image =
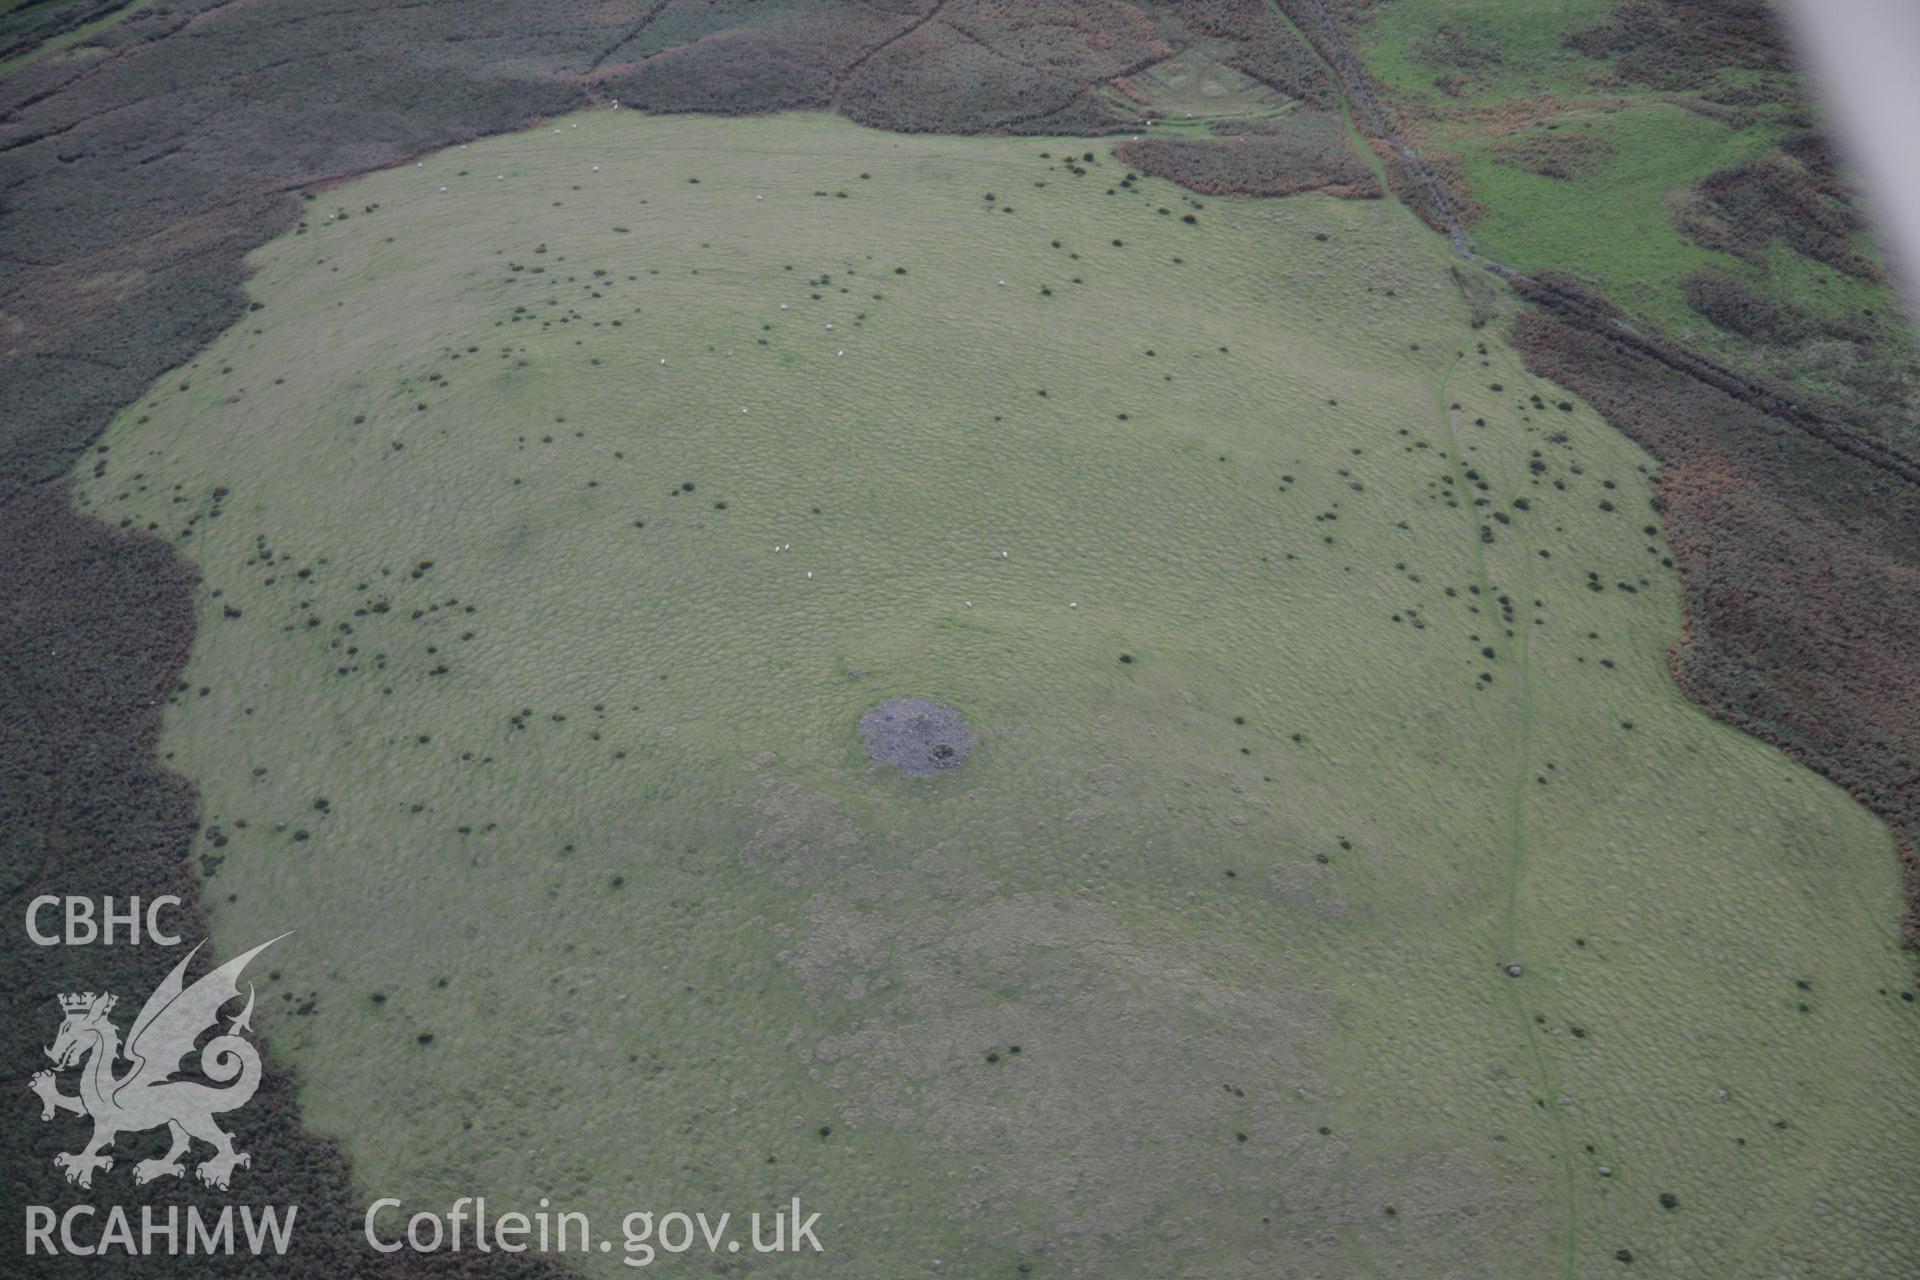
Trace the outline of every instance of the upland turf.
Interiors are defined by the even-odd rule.
[[[1581,1274],[1621,1264],[1725,1275],[1767,1264],[1884,1272],[1912,1253],[1911,1093],[1920,1033],[1896,926],[1899,887],[1885,829],[1833,788],[1686,703],[1664,666],[1681,596],[1647,487],[1651,461],[1474,319],[1443,245],[1389,201],[1201,199],[1126,171],[1098,141],[897,137],[816,115],[724,122],[601,111],[440,154],[329,192],[253,260],[255,311],[122,414],[74,483],[83,510],[170,542],[201,568],[198,636],[159,749],[201,787],[204,829],[192,848],[222,947],[300,927],[263,1019],[302,1081],[302,1115],[350,1155],[357,1186],[433,1205],[476,1185],[503,1204],[546,1196],[611,1220],[629,1200],[763,1210],[798,1191],[825,1211],[836,1275],[893,1275],[936,1256],[965,1271],[1072,1275]],[[863,711],[893,696],[953,705],[980,736],[964,765],[921,780],[871,768],[857,730]]]
[[[1262,3],[1140,4],[1172,58],[1068,93],[1073,67],[1107,66],[1074,46],[1106,29],[1075,28],[1070,6],[1021,5],[1012,27],[958,5],[671,0],[634,12],[586,1],[475,0],[455,6],[334,3],[289,22],[277,7],[186,0],[159,4],[37,6],[0,69],[0,180],[6,191],[0,277],[0,502],[0,588],[7,596],[0,730],[18,748],[0,805],[0,849],[13,891],[191,883],[183,853],[198,821],[191,786],[145,762],[158,692],[175,679],[191,628],[186,570],[163,541],[66,518],[59,479],[120,407],[241,315],[242,254],[299,218],[298,190],[619,94],[673,112],[878,103],[874,123],[1135,130],[1148,113],[1167,131],[1284,115],[1294,94],[1323,110],[1342,105],[1386,161],[1396,191],[1438,228],[1479,208],[1465,174],[1482,125],[1496,134],[1482,168],[1569,187],[1591,174],[1618,188],[1606,147],[1535,141],[1523,128],[1564,94],[1577,118],[1594,119],[1595,100],[1621,99],[1651,122],[1672,102],[1729,130],[1688,183],[1750,159],[1805,177],[1826,207],[1841,199],[1763,8],[1740,0],[1610,6],[1282,2],[1321,70]],[[1827,524],[1848,577],[1823,580],[1788,502],[1766,501],[1763,519],[1733,518],[1725,495],[1772,490],[1768,460],[1712,426],[1729,394],[1766,439],[1794,430],[1841,442],[1841,461],[1812,453],[1821,473],[1879,445],[1878,475],[1911,455],[1910,336],[1883,284],[1837,271],[1781,242],[1701,260],[1652,284],[1590,260],[1579,288],[1529,290],[1550,318],[1521,332],[1528,360],[1580,387],[1662,458],[1717,452],[1726,469],[1665,514],[1679,564],[1691,574],[1715,539],[1749,562],[1762,591],[1741,604],[1739,578],[1708,577],[1733,605],[1692,615],[1676,668],[1706,705],[1846,784],[1909,840],[1919,718],[1906,684],[1875,689],[1851,663],[1912,641],[1915,614],[1898,590],[1869,601],[1877,583],[1905,581],[1911,560]],[[369,1259],[352,1229],[353,1205],[338,1154],[300,1133],[290,1104],[251,1118],[242,1145],[277,1144],[258,1185],[326,1225],[286,1275],[450,1273],[412,1259]],[[950,116],[925,113],[917,84],[936,94],[957,41],[1013,39],[1020,59],[1062,79],[1040,86],[1065,104],[1054,121],[1010,122],[1005,98],[946,96]],[[11,1061],[30,1061],[44,1041],[45,954],[16,940],[5,945],[0,1042]],[[1671,243],[1655,213],[1672,191],[1655,182],[1621,205],[1624,248]],[[1656,356],[1615,344],[1594,287],[1616,294],[1642,329],[1670,329]],[[158,981],[165,956],[149,950],[115,953],[99,979],[137,990]],[[40,1187],[53,1146],[44,1131],[4,1153],[9,1184]],[[1649,368],[1679,430],[1639,431]],[[1727,206],[1682,193],[1672,203],[1709,232]],[[875,57],[916,29],[919,66]],[[1480,122],[1445,146],[1451,101]],[[1458,274],[1480,320],[1492,315],[1483,282]],[[890,92],[857,83],[874,60],[898,80]],[[1814,619],[1832,643],[1780,648]],[[454,1270],[501,1275],[500,1259],[467,1255]],[[1397,131],[1418,143],[1417,169],[1388,141]],[[1742,654],[1769,652],[1755,691]],[[1028,94],[1034,85],[1003,68],[1002,83]],[[91,591],[98,603],[76,615],[71,597]],[[1114,32],[1140,30],[1116,4]]]
[[[1346,63],[1345,88],[1376,108],[1356,115],[1373,130],[1397,127],[1439,179],[1440,195],[1404,179],[1397,188],[1434,223],[1503,268],[1543,313],[1522,318],[1519,339],[1533,369],[1579,389],[1671,469],[1661,479],[1676,556],[1687,577],[1687,625],[1674,653],[1675,677],[1706,706],[1837,780],[1893,825],[1908,884],[1907,937],[1920,943],[1920,696],[1912,682],[1920,565],[1909,515],[1919,471],[1920,375],[1909,317],[1879,270],[1877,250],[1809,105],[1769,6],[1749,0],[1657,0],[1623,5],[1339,5],[1343,21],[1307,27],[1324,50],[1349,40],[1362,59]]]
[[[184,854],[197,811],[190,784],[141,764],[153,714],[124,695],[174,681],[189,638],[188,573],[162,542],[62,518],[62,478],[118,409],[232,323],[245,308],[243,254],[298,220],[298,191],[622,94],[666,111],[754,112],[858,98],[876,124],[898,124],[918,111],[917,75],[936,81],[940,56],[970,37],[949,24],[934,27],[929,59],[889,90],[860,82],[867,62],[941,10],[978,34],[999,29],[964,16],[968,6],[894,3],[790,4],[666,0],[639,13],[587,0],[472,0],[456,5],[333,4],[300,12],[213,0],[136,1],[118,8],[40,7],[7,28],[13,55],[0,65],[0,184],[6,192],[0,275],[0,340],[7,394],[0,397],[1,590],[20,607],[1,618],[8,696],[0,704],[14,782],[0,796],[0,852],[15,896],[93,886],[170,883],[191,873]],[[250,1115],[242,1145],[288,1152],[262,1162],[262,1191],[298,1203],[318,1230],[286,1275],[527,1274],[534,1266],[469,1253],[460,1258],[370,1257],[358,1238],[337,1152],[299,1132],[290,1106]],[[31,1061],[43,1045],[47,954],[14,935],[0,947],[0,1041],[12,1061]],[[1181,13],[1210,23],[1209,54],[1231,59],[1272,17],[1257,8],[1182,3],[1146,11],[1175,50],[1196,39]],[[1106,37],[1077,23],[1083,5],[1020,5],[1021,58],[1054,67],[1088,62],[1074,42]],[[115,952],[94,981],[150,990],[168,968],[162,951]],[[46,1130],[2,1153],[9,1185],[40,1186],[56,1140]],[[1069,92],[1048,85],[1087,129],[1138,115],[1091,106],[1125,101],[1104,84]],[[942,129],[979,129],[1004,103],[981,94],[949,98]],[[80,590],[99,593],[94,625],[72,625],[53,604]],[[186,1275],[232,1273],[246,1264],[194,1258]],[[84,680],[52,679],[43,667],[54,650]],[[85,1259],[43,1266],[87,1275]],[[135,753],[109,768],[98,762],[132,744]],[[150,1194],[197,1197],[195,1188],[160,1188]]]

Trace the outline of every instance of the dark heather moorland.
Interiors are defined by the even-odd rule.
[[[1025,0],[846,0],[770,17],[749,2],[611,5],[583,0],[468,0],[460,5],[159,0],[149,5],[47,4],[8,15],[0,55],[13,60],[0,84],[0,336],[0,850],[13,917],[38,892],[196,896],[187,850],[199,820],[192,788],[152,752],[161,710],[178,686],[193,627],[192,574],[164,540],[74,513],[59,478],[86,455],[112,415],[243,314],[244,254],[298,222],[305,198],[348,176],[592,104],[726,114],[825,108],[881,130],[1113,134],[1135,125],[1106,87],[1204,40],[1226,43],[1231,67],[1307,106],[1273,130],[1129,146],[1122,161],[1209,193],[1379,195],[1372,173],[1337,144],[1350,126],[1376,151],[1395,195],[1466,250],[1485,199],[1431,134],[1430,108],[1377,80],[1358,53],[1374,7],[1359,0]],[[1534,371],[1575,390],[1661,460],[1656,497],[1686,586],[1687,626],[1670,651],[1673,675],[1693,700],[1842,784],[1893,827],[1906,863],[1910,941],[1920,937],[1920,467],[1897,403],[1776,378],[1763,357],[1770,346],[1813,339],[1871,345],[1876,337],[1757,298],[1738,281],[1706,274],[1686,283],[1693,310],[1736,340],[1710,356],[1663,337],[1572,276],[1504,271],[1525,303],[1514,334]],[[1768,92],[1795,92],[1783,39],[1763,4],[1731,0],[1623,0],[1614,20],[1577,36],[1580,54],[1610,60],[1617,82],[1701,101],[1700,111],[1743,111],[1726,71],[1772,76]],[[269,1071],[264,1102],[236,1118],[239,1144],[261,1154],[260,1200],[300,1203],[304,1252],[278,1264],[284,1276],[542,1274],[539,1264],[480,1255],[375,1257],[363,1248],[339,1153],[301,1128],[285,1071]],[[1681,231],[1710,247],[1756,254],[1775,239],[1853,276],[1877,273],[1852,247],[1859,215],[1805,109],[1807,127],[1778,149],[1702,180]],[[9,929],[4,946],[0,1059],[37,1061],[53,958]],[[5,1178],[15,1203],[43,1198],[54,1133],[7,1144]],[[173,961],[162,950],[119,948],[100,952],[101,981],[120,990],[150,990]],[[682,43],[656,49],[648,29],[695,13],[699,28]],[[180,1276],[252,1272],[247,1260],[181,1259]],[[158,1203],[216,1202],[190,1182],[161,1191]],[[1579,164],[1577,148],[1547,148],[1530,161],[1550,168]],[[41,1273],[82,1275],[89,1263],[67,1258]],[[86,1198],[61,1187],[55,1207]]]

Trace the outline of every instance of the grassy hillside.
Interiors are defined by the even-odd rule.
[[[1633,319],[1718,359],[1827,397],[1910,449],[1916,395],[1913,334],[1846,177],[1814,135],[1820,119],[1767,6],[1750,0],[1666,0],[1637,7],[1596,0],[1553,3],[1387,0],[1343,6],[1360,55],[1425,153],[1448,175],[1471,211],[1473,248],[1521,271],[1568,270],[1621,305]],[[1738,296],[1737,308],[1699,304],[1703,293]]]
[[[1600,1274],[1673,1275],[1888,1273],[1913,1254],[1920,1044],[1886,832],[1835,789],[1686,704],[1663,666],[1679,613],[1640,452],[1471,322],[1443,244],[1392,202],[1201,200],[1118,167],[1101,142],[884,136],[823,116],[718,121],[602,112],[450,151],[331,191],[255,259],[257,311],[121,416],[74,481],[83,510],[168,537],[201,567],[200,629],[160,750],[200,786],[207,829],[197,846],[219,945],[238,948],[290,928],[265,1025],[303,1076],[306,1119],[341,1140],[364,1189],[438,1207],[459,1193],[585,1208],[767,1209],[797,1192],[819,1210],[833,1274],[1102,1275]],[[913,780],[868,765],[855,729],[862,710],[897,694],[953,704],[981,737],[961,770]]]

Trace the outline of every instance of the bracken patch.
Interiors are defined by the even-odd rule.
[[[1663,461],[1656,492],[1685,585],[1686,630],[1669,655],[1676,682],[1712,714],[1776,745],[1846,788],[1893,827],[1907,879],[1907,940],[1920,944],[1920,873],[1914,861],[1920,823],[1920,629],[1920,465],[1777,388],[1731,374],[1656,339],[1629,336],[1612,308],[1563,279],[1528,283],[1522,290],[1539,308],[1517,318],[1514,338],[1530,369],[1577,392]]]
[[[1383,194],[1369,167],[1350,145],[1338,117],[1328,112],[1299,112],[1280,119],[1217,128],[1216,133],[1232,133],[1215,139],[1155,138],[1124,142],[1115,147],[1116,157],[1135,168],[1205,193],[1263,196],[1285,196],[1313,190],[1351,198],[1378,198]]]

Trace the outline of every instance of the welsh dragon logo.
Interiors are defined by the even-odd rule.
[[[195,1139],[214,1147],[214,1155],[196,1167],[196,1177],[208,1186],[226,1190],[236,1167],[250,1165],[250,1155],[235,1150],[231,1136],[215,1124],[213,1116],[242,1107],[254,1096],[262,1073],[258,1050],[240,1034],[249,1030],[255,995],[249,983],[245,1008],[198,1051],[200,1074],[212,1083],[176,1078],[201,1035],[217,1026],[221,1008],[240,995],[236,981],[246,965],[278,937],[232,959],[187,987],[182,978],[199,945],[181,961],[145,1002],[122,1047],[119,1031],[108,1017],[118,999],[113,995],[88,993],[59,996],[64,1019],[47,1054],[56,1066],[33,1075],[28,1087],[41,1098],[43,1122],[64,1111],[93,1118],[94,1136],[81,1152],[56,1154],[54,1162],[69,1182],[90,1188],[95,1170],[111,1171],[114,1159],[101,1153],[121,1134],[166,1126],[172,1143],[162,1158],[141,1160],[133,1167],[134,1182],[141,1185],[161,1176],[184,1177],[182,1159]],[[79,1096],[60,1094],[57,1072],[79,1066]],[[116,1076],[115,1067],[123,1057],[132,1065]]]

